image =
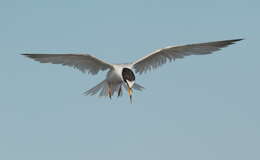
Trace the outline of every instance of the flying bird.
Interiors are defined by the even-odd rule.
[[[99,71],[103,71],[108,70],[105,80],[85,92],[86,95],[94,95],[99,93],[99,97],[105,97],[109,96],[111,98],[116,93],[118,97],[122,95],[122,87],[126,89],[130,98],[130,102],[132,103],[132,97],[133,89],[141,91],[145,88],[144,87],[136,83],[135,73],[142,74],[157,68],[161,66],[167,62],[171,62],[176,59],[180,59],[190,55],[201,55],[210,54],[243,39],[234,39],[230,40],[217,41],[204,43],[191,44],[179,46],[172,46],[157,50],[151,53],[144,57],[139,59],[135,62],[123,64],[111,64],[97,58],[88,54],[21,54],[33,59],[42,63],[60,64],[73,67],[78,69],[83,72],[87,72],[93,75],[97,74]]]

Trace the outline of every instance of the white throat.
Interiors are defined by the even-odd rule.
[[[129,87],[132,88],[134,84],[134,81],[130,81],[126,80]]]

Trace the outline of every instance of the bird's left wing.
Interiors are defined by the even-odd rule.
[[[113,67],[112,65],[101,60],[95,57],[88,54],[21,54],[26,56],[42,63],[46,63],[59,64],[70,66],[78,69],[83,72],[87,72],[86,71],[94,75],[98,73],[101,69],[101,71],[108,69],[112,69]]]
[[[132,62],[132,67],[135,69],[136,73],[142,74],[143,73],[152,70],[150,69],[155,69],[164,64],[168,61],[171,61],[180,58],[184,58],[185,56],[194,55],[200,55],[209,54],[220,49],[228,46],[229,45],[233,44],[238,41],[243,40],[241,39],[232,39],[234,40],[229,40],[210,42],[204,43],[192,44],[180,46],[172,46],[162,49],[160,49],[140,59],[133,63]]]

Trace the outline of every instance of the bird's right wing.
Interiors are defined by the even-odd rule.
[[[221,49],[222,48],[226,47],[229,45],[233,44],[238,41],[243,40],[241,39],[235,39],[231,40],[228,40],[211,42],[203,43],[192,44],[179,46],[171,46],[166,48],[160,49],[140,59],[133,63],[132,62],[133,67],[137,73],[141,74],[151,70],[155,69],[164,64],[168,61],[172,62],[171,61],[176,59],[183,58],[186,56],[193,55],[201,55],[210,54]]]
[[[33,59],[42,63],[62,64],[63,65],[70,66],[78,69],[83,72],[87,72],[93,74],[93,75],[97,74],[100,70],[102,71],[108,69],[112,69],[113,67],[112,65],[101,60],[88,54],[21,54],[23,55]]]

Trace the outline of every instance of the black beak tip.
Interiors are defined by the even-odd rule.
[[[132,95],[130,95],[130,102],[132,105]]]

